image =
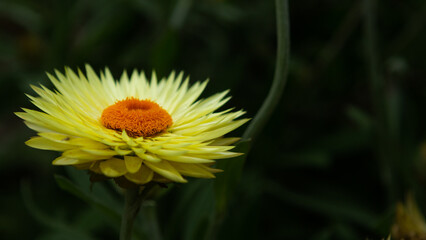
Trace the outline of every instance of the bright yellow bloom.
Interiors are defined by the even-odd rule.
[[[207,81],[189,86],[188,77],[183,81],[183,72],[176,76],[173,71],[169,77],[158,80],[154,72],[149,82],[143,72],[134,71],[129,79],[125,71],[119,81],[115,81],[108,69],[98,77],[90,66],[86,66],[86,76],[79,70],[77,74],[67,67],[64,75],[56,70],[56,77],[47,74],[57,90],[52,92],[43,86],[39,87],[32,86],[38,97],[29,96],[33,104],[42,111],[26,109],[16,114],[23,119],[28,127],[38,132],[38,136],[32,138],[25,143],[29,146],[40,149],[59,151],[63,154],[53,161],[53,165],[70,165],[112,178],[126,179],[137,184],[145,184],[149,182],[186,182],[185,176],[201,178],[214,178],[213,174],[221,170],[210,167],[216,159],[231,158],[240,154],[228,151],[234,147],[230,145],[239,138],[222,138],[225,134],[244,124],[248,119],[234,120],[244,114],[242,110],[234,112],[230,109],[220,112],[214,112],[230,99],[225,97],[228,91],[216,94],[205,99],[197,100],[206,86]]]
[[[419,208],[413,195],[407,194],[406,200],[404,204],[399,202],[396,207],[396,214],[394,223],[391,229],[392,234],[392,238],[397,239],[408,239],[417,240],[426,239],[426,223],[424,218]]]

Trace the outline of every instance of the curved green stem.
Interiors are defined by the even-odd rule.
[[[133,223],[136,217],[141,205],[142,199],[142,195],[143,194],[139,193],[139,188],[130,188],[132,189],[127,189],[125,192],[125,204],[123,213],[122,218],[120,234],[120,240],[131,240],[132,234]]]
[[[276,0],[275,3],[276,7],[277,37],[277,51],[275,71],[273,82],[267,97],[263,103],[260,109],[243,135],[243,139],[250,139],[254,140],[259,134],[266,124],[273,112],[280,99],[286,83],[289,65],[290,47],[289,21],[288,0]]]

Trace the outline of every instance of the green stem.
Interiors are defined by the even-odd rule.
[[[132,234],[133,223],[136,217],[141,205],[142,199],[142,195],[139,191],[139,188],[130,188],[132,189],[127,189],[125,192],[125,204],[123,213],[122,218],[120,234],[120,240],[131,240]]]
[[[289,21],[288,0],[275,0],[276,9],[277,47],[277,52],[275,70],[273,82],[267,97],[263,103],[260,109],[243,135],[243,139],[250,139],[254,140],[262,130],[271,116],[280,99],[286,83],[289,65],[290,47]]]

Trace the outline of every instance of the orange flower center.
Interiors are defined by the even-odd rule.
[[[102,114],[101,119],[102,124],[107,128],[121,131],[125,130],[128,135],[132,137],[150,137],[162,132],[172,125],[173,122],[171,116],[155,102],[148,100],[140,100],[136,98],[127,98],[124,100],[119,101],[105,109]]]

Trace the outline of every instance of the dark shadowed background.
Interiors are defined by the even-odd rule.
[[[380,1],[376,7],[379,74],[385,85],[383,97],[386,119],[377,118],[366,58],[364,26],[364,6],[362,1],[306,1],[290,1],[291,62],[288,83],[278,107],[248,155],[241,182],[235,193],[223,223],[216,231],[217,239],[379,239],[388,235],[395,214],[395,203],[402,200],[409,191],[413,192],[422,208],[426,207],[426,157],[422,158],[422,145],[426,135],[425,121],[426,91],[426,4],[423,0]],[[245,109],[248,117],[254,117],[267,94],[273,78],[276,49],[274,1],[270,0],[98,0],[60,1],[0,0],[0,239],[78,239],[77,235],[82,234],[90,239],[117,239],[118,225],[78,198],[60,189],[55,182],[54,173],[81,180],[88,187],[88,177],[65,167],[53,167],[50,163],[59,153],[31,149],[23,143],[34,135],[13,112],[20,111],[20,107],[34,108],[24,94],[34,94],[28,85],[39,84],[52,88],[45,73],[68,66],[74,69],[83,68],[87,62],[98,72],[108,66],[117,79],[123,70],[144,69],[149,76],[153,69],[161,76],[166,76],[173,70],[186,72],[193,82],[211,78],[203,97],[228,89],[233,97],[226,106]],[[158,219],[165,239],[196,239],[203,226],[202,212],[213,204],[210,196],[197,195],[199,180],[191,180],[188,184],[173,187],[158,200]],[[246,125],[229,135],[241,136]],[[379,128],[385,128],[385,137],[377,137]],[[105,184],[107,189],[114,189],[111,185]],[[116,193],[115,202],[120,199]]]

